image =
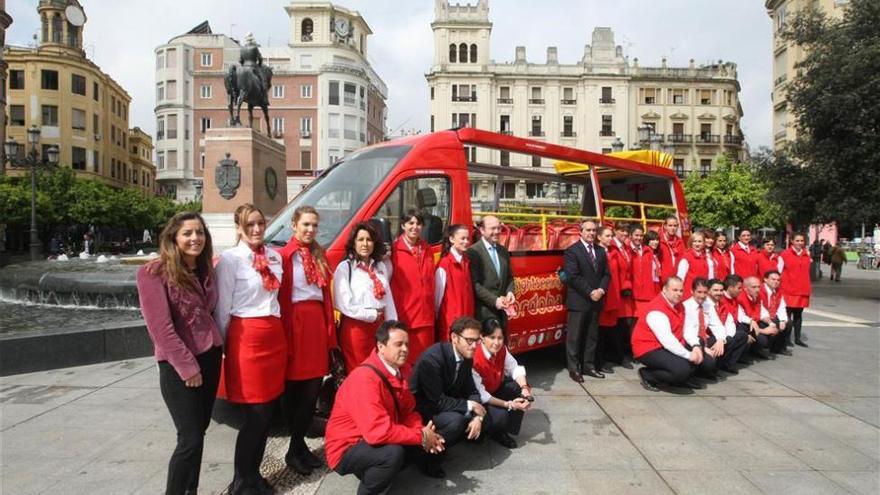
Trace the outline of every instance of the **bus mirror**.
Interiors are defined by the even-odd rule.
[[[369,220],[369,224],[376,230],[384,243],[390,244],[392,240],[391,229],[390,224],[387,219],[379,217],[374,217]]]

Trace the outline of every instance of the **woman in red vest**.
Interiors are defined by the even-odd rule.
[[[392,244],[391,259],[394,274],[391,280],[391,287],[398,318],[410,327],[408,364],[414,364],[422,352],[435,342],[435,310],[434,306],[435,266],[430,246],[421,237],[424,221],[421,213],[414,209],[409,211],[401,218],[403,234]]]
[[[642,226],[636,225],[631,228],[630,236],[632,255],[632,296],[636,306],[635,315],[639,315],[641,311],[659,292],[659,275],[654,250],[643,243],[646,237]],[[654,232],[649,232],[654,238],[658,235]],[[660,242],[656,238],[655,243]]]
[[[282,258],[276,251],[264,245],[265,218],[261,210],[249,203],[238,207],[234,214],[238,242],[236,247],[224,251],[216,266],[218,299],[214,315],[221,333],[225,335],[223,366],[218,396],[238,405],[244,414],[245,422],[239,430],[235,446],[233,483],[230,490],[232,494],[246,493],[250,490],[262,491],[270,485],[260,474],[259,468],[262,462],[276,400],[284,390],[284,373],[287,361],[287,341],[282,324],[278,296],[282,274]]]
[[[809,307],[811,291],[810,270],[811,259],[809,253],[805,248],[805,234],[796,232],[792,237],[791,246],[780,254],[779,270],[782,275],[781,291],[787,307],[789,323],[793,330],[795,344],[804,347],[808,346],[801,338],[802,316],[804,308]]]
[[[474,291],[470,273],[470,263],[466,253],[469,242],[469,232],[468,227],[462,224],[453,224],[447,228],[447,235],[443,245],[443,256],[440,261],[435,274],[435,306],[437,313],[436,341],[448,341],[452,322],[462,316],[473,316],[475,309]]]
[[[596,241],[599,245],[606,250],[609,270],[611,275],[609,284],[598,320],[599,330],[596,361],[598,370],[604,373],[614,373],[609,363],[611,360],[620,362],[622,354],[619,343],[619,333],[618,319],[623,306],[621,294],[624,271],[622,267],[624,262],[619,250],[611,250],[613,231],[611,227],[605,226],[598,229]]]
[[[665,282],[666,278],[676,274],[678,261],[683,255],[685,251],[685,247],[681,237],[678,234],[679,222],[677,216],[668,216],[660,233],[660,243],[659,248],[662,253],[661,262],[661,283]]]
[[[697,278],[702,278],[707,280],[713,278],[712,262],[706,252],[704,242],[704,235],[700,232],[694,232],[689,239],[689,248],[683,255],[679,261],[677,269],[677,276],[684,282],[684,300],[688,299],[691,295],[691,288],[693,281]]]
[[[481,343],[474,353],[472,373],[476,388],[491,420],[492,431],[486,433],[500,444],[509,448],[516,448],[516,441],[509,435],[517,435],[520,430],[524,412],[530,408],[533,397],[526,378],[526,371],[509,352],[504,343],[504,333],[500,322],[495,319],[489,319],[483,325],[481,332]]]
[[[768,271],[778,271],[779,267],[779,256],[775,251],[775,241],[769,238],[765,238],[762,244],[763,249],[758,253],[756,257],[758,264],[758,272],[762,280]]]
[[[731,272],[745,279],[749,277],[755,277],[762,279],[758,272],[758,254],[755,248],[750,244],[751,240],[751,234],[749,229],[742,229],[738,235],[739,241],[730,247],[731,258]]]
[[[635,303],[633,297],[633,274],[632,269],[634,255],[630,245],[630,225],[619,221],[614,228],[614,236],[609,249],[618,253],[618,264],[620,279],[620,290],[621,304],[618,313],[617,334],[618,340],[617,347],[620,351],[620,365],[627,369],[632,369],[631,358],[630,337],[635,315]]]
[[[283,403],[291,434],[290,445],[284,461],[300,474],[307,475],[324,463],[308,449],[303,438],[311,423],[323,378],[329,371],[329,351],[337,346],[331,294],[331,274],[323,249],[316,240],[319,222],[318,212],[312,206],[302,206],[295,210],[293,216],[293,236],[281,251],[283,273],[279,295],[282,321],[287,337],[288,353],[285,390]]]
[[[376,346],[375,332],[385,320],[397,320],[397,315],[390,289],[391,267],[390,261],[385,260],[386,248],[375,229],[368,223],[362,221],[353,228],[346,245],[347,259],[339,264],[334,273],[333,298],[336,309],[342,314],[339,335],[340,345],[345,361],[346,371],[352,371],[372,354]]]
[[[715,278],[723,281],[726,277],[732,273],[730,269],[731,263],[729,251],[727,249],[728,240],[726,234],[719,232],[715,236],[714,245],[711,251],[713,259],[715,262]]]

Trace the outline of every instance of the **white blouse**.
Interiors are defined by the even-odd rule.
[[[315,284],[308,284],[303,266],[301,255],[298,252],[293,255],[292,261],[293,275],[293,289],[291,299],[293,303],[305,301],[323,301],[323,290]]]
[[[524,367],[518,364],[517,361],[508,350],[505,357],[503,377],[509,377],[515,381],[519,378],[526,375],[526,371]],[[471,369],[475,386],[479,394],[482,403],[486,405],[492,396],[486,389],[481,376],[475,369]],[[487,359],[492,359],[491,353],[480,343],[476,352],[482,352]]]
[[[262,277],[253,267],[254,253],[246,243],[240,241],[237,246],[222,253],[215,269],[217,281],[218,301],[214,311],[214,317],[224,341],[231,316],[246,317],[280,316],[280,306],[277,299],[278,290],[268,291],[263,287]],[[282,265],[281,256],[274,250],[267,246],[265,250],[270,270],[280,283],[282,275]]]
[[[439,313],[445,291],[447,279],[447,274],[444,268],[438,266],[435,272],[435,316],[440,314]],[[450,252],[453,256],[456,262],[461,263],[464,254],[459,252],[456,248],[451,247]]]
[[[372,323],[377,320],[379,308],[384,311],[386,320],[397,320],[397,315],[389,282],[392,272],[391,263],[383,260],[373,264],[374,271],[385,289],[385,296],[381,299],[377,299],[374,294],[373,287],[373,282],[367,271],[357,268],[356,262],[352,260],[344,260],[337,266],[334,276],[334,302],[336,309],[349,318]]]

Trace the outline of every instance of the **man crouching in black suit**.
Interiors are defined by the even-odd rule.
[[[410,388],[416,399],[416,406],[425,424],[432,420],[437,432],[444,438],[447,449],[463,439],[476,440],[484,429],[489,432],[489,418],[480,402],[480,396],[474,384],[472,373],[473,356],[480,338],[481,323],[471,317],[461,317],[453,322],[451,330],[451,342],[436,343],[423,352],[414,367],[410,380]],[[441,456],[421,456],[418,465],[426,475],[437,478],[446,477],[441,465]]]

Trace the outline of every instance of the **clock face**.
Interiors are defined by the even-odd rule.
[[[349,24],[347,20],[343,19],[336,19],[335,24],[335,29],[338,36],[344,37],[348,36],[349,32]]]

